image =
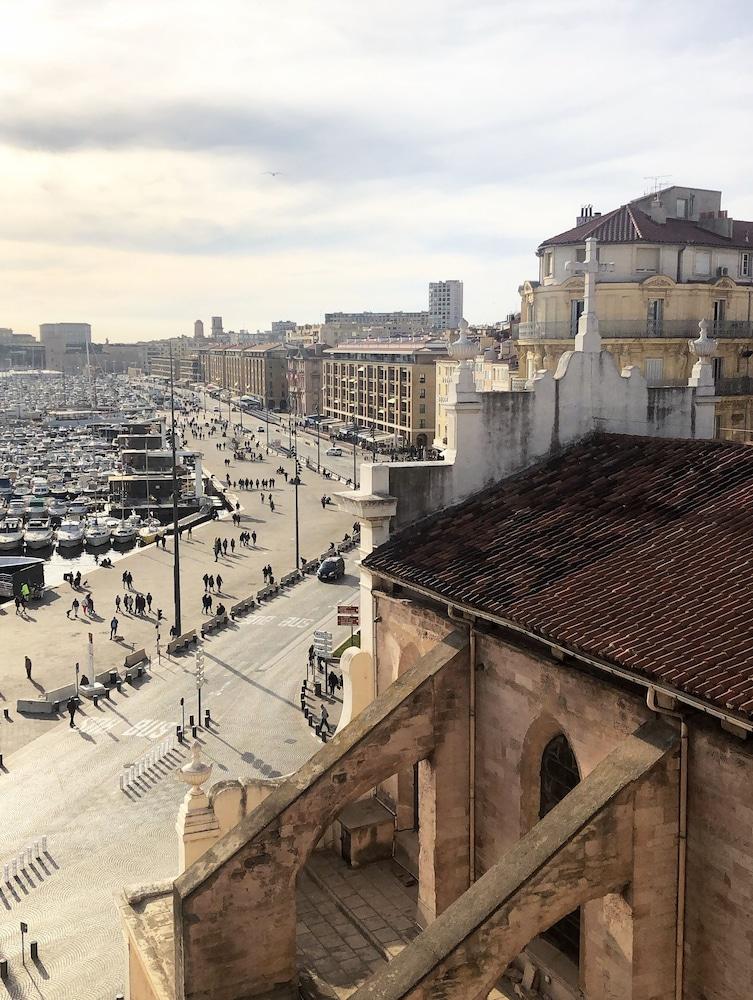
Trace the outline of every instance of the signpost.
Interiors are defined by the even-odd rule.
[[[327,658],[331,656],[332,652],[332,634],[326,631],[318,630],[314,632],[314,651],[317,658]]]
[[[337,605],[337,625],[350,625],[351,641],[351,646],[353,643],[353,630],[354,626],[358,626],[360,622],[359,614],[360,610],[358,605]]]

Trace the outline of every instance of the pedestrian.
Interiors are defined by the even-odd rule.
[[[71,608],[67,613],[67,617],[71,618],[70,617],[72,612],[75,618],[78,618],[78,610],[80,605],[78,599],[74,597],[74,599],[72,603]]]
[[[261,493],[260,496],[262,505],[263,505],[265,501],[265,497],[264,493]]]
[[[254,547],[256,546],[257,536],[255,530],[251,532],[251,537]]]
[[[19,615],[21,611],[21,598],[18,594],[15,598],[15,611],[16,615]]]
[[[129,569],[127,576],[128,589],[131,590],[133,589],[133,577],[131,572]]]
[[[205,593],[208,588],[209,575],[205,572],[203,579],[205,591]]]
[[[88,612],[90,617],[94,615],[95,611],[94,603],[92,594],[90,593],[88,596]]]
[[[117,617],[113,616],[110,623],[110,640],[113,640],[117,634],[118,626],[119,623]]]
[[[217,593],[221,592],[222,583],[223,581],[221,575],[218,573],[216,580]]]
[[[223,552],[225,556],[227,555],[228,541],[227,539],[224,539],[222,544],[223,550]]]
[[[192,527],[193,526],[189,525],[187,531],[187,538],[188,540],[192,540]]]
[[[255,484],[257,490],[259,489],[260,485],[260,481],[257,477]]]
[[[25,667],[27,679],[31,680],[32,672],[32,662],[29,656],[25,656]]]
[[[321,503],[322,509],[326,509],[326,496],[322,496],[321,499]]]
[[[160,635],[161,634],[157,633],[156,638],[156,653],[159,664],[161,661],[161,650]]]
[[[68,700],[66,708],[69,713],[70,719],[69,728],[75,728],[74,718],[77,708],[77,700],[75,696],[73,696]]]
[[[117,614],[120,610],[121,600],[119,593],[115,598],[115,610]]]
[[[126,589],[128,584],[128,571],[124,569],[122,576],[123,588]]]
[[[328,736],[330,733],[329,714],[325,705],[322,703],[320,707],[320,723],[317,732],[320,736],[326,726],[327,734]]]
[[[308,651],[308,659],[310,665],[314,660],[315,648],[313,644],[310,644]]]
[[[163,534],[162,539],[162,549],[165,550],[166,548],[166,535]]]
[[[151,613],[151,607],[153,598],[151,594],[151,592],[148,592],[146,596],[146,601],[147,607],[150,613]]]
[[[330,670],[327,680],[328,682],[328,689],[331,697],[334,697],[335,690],[338,685],[338,680],[337,676],[334,671],[335,670]]]
[[[80,587],[81,581],[81,572],[79,571],[78,570],[74,578],[74,585],[77,590]]]
[[[236,546],[235,540],[233,537],[230,542],[231,553],[234,554],[235,550],[235,544]]]
[[[240,509],[240,505],[239,502],[236,501],[235,508],[235,509],[237,513]]]
[[[209,575],[209,591],[213,590],[215,585],[215,580],[213,575]]]
[[[266,565],[264,565],[262,570],[265,583],[267,582],[268,574],[268,569]]]
[[[210,593],[206,595],[207,607],[207,614],[211,613],[213,599]]]
[[[270,497],[269,501],[270,511],[274,512],[275,509],[275,505],[273,500],[271,496]]]

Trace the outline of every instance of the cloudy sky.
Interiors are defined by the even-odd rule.
[[[97,340],[167,336],[190,331],[193,319],[222,313],[226,328],[267,328],[273,318],[320,321],[325,310],[425,308],[429,280],[463,278],[467,318],[492,322],[516,307],[518,283],[536,273],[534,250],[542,238],[572,226],[580,203],[606,210],[644,192],[650,175],[667,175],[670,182],[722,189],[732,216],[753,219],[753,45],[753,23],[743,0],[375,0],[0,0],[0,326],[34,332],[42,321],[90,321]]]

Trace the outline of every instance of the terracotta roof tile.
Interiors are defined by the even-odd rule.
[[[514,622],[541,637],[666,682],[715,704],[753,715],[753,594],[749,588],[753,563],[753,448],[716,441],[689,441],[601,434],[581,443],[544,464],[494,486],[395,535],[366,558],[364,566],[485,613]]]

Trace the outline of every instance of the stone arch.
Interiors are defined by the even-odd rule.
[[[538,823],[541,792],[540,765],[543,753],[550,741],[559,735],[563,735],[572,749],[577,762],[578,758],[570,734],[562,722],[549,713],[545,711],[530,724],[523,741],[520,758],[520,836],[524,836]],[[583,771],[579,763],[578,770],[582,778]]]

